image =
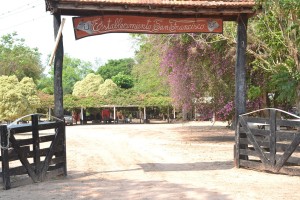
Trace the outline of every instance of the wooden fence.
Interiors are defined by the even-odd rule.
[[[300,175],[300,149],[299,145],[300,141],[300,118],[294,115],[278,109],[264,109],[239,116],[238,126],[236,132],[235,159],[235,165],[238,167],[243,167],[266,171],[274,173],[280,173],[292,175]],[[257,117],[264,115],[268,117]]]
[[[60,120],[52,121],[40,121],[40,114],[35,114],[31,116],[31,123],[22,124],[0,125],[1,143],[1,155],[0,160],[2,164],[2,168],[1,174],[3,182],[3,188],[7,189],[30,183],[40,182],[59,176],[67,176],[66,153],[65,126],[64,122]]]

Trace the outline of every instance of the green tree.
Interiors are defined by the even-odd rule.
[[[11,34],[3,35],[0,40],[0,75],[8,75],[6,76],[14,75],[20,80],[25,77],[30,77],[36,82],[40,77],[43,71],[40,57],[42,57],[37,48],[31,48],[25,45],[25,40],[17,38],[16,32]]]
[[[92,65],[90,62],[86,62],[79,59],[70,57],[69,55],[65,55],[64,57],[63,68],[62,78],[63,84],[63,90],[65,95],[68,94],[72,94],[74,87],[75,83],[78,81],[82,80],[87,74],[95,72],[92,69]],[[42,77],[38,83],[38,89],[48,94],[53,94],[53,83],[53,74],[54,72],[52,67],[51,69],[47,75],[43,75]]]
[[[117,84],[120,88],[128,89],[133,87],[134,85],[133,79],[132,76],[127,75],[121,72],[119,73],[115,76],[112,77],[113,82]]]
[[[22,116],[36,112],[36,110],[40,105],[40,100],[37,95],[36,85],[34,83],[32,78],[25,77],[19,82],[16,76],[1,76],[0,79],[0,121],[4,120],[5,121],[12,121]]]
[[[97,71],[97,73],[101,75],[104,79],[104,80],[109,79],[121,72],[125,74],[126,75],[131,75],[131,71],[134,64],[134,60],[131,58],[123,58],[125,59],[113,60],[108,60],[108,62],[104,65],[99,67],[99,68]]]
[[[161,75],[160,65],[162,53],[161,49],[159,45],[161,42],[157,40],[157,37],[153,37],[141,35],[136,35],[140,40],[140,49],[136,53],[135,58],[137,62],[133,67],[132,71],[132,75],[135,81],[134,88],[137,91],[144,94],[149,93],[154,93],[159,94],[165,96],[169,96],[169,85],[166,76]]]
[[[275,93],[275,101],[286,107],[287,104],[292,105],[297,105],[300,110],[300,26],[300,1],[296,0],[260,0],[258,1],[263,7],[263,12],[251,21],[249,28],[249,39],[250,43],[248,51],[253,58],[251,64],[254,70],[262,69],[265,76],[261,78],[265,84],[265,91],[271,93]]]
[[[104,83],[99,86],[97,94],[100,96],[104,97],[110,95],[119,88],[118,87],[111,79],[106,79]]]
[[[90,73],[82,80],[75,83],[73,93],[74,96],[91,96],[95,95],[98,90],[100,85],[105,82],[104,81],[103,79],[100,75],[96,75],[92,73]]]

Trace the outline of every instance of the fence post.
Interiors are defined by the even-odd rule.
[[[240,149],[240,128],[239,117],[238,120],[236,122],[235,138],[234,153],[234,163],[235,167],[240,168],[240,153],[239,155]]]
[[[276,126],[277,128],[276,121],[276,110],[272,109],[270,111],[270,144],[270,155],[269,159],[271,163],[272,167],[274,167],[276,163],[275,164],[276,160]]]
[[[64,123],[61,123],[61,128],[62,134],[61,139],[62,137],[63,151],[64,161],[63,165],[64,171],[64,176],[67,176],[67,162],[66,147],[66,131],[65,127],[66,127]]]
[[[35,168],[35,172],[38,178],[39,177],[40,177],[41,170],[40,159],[40,149],[39,134],[38,123],[39,119],[39,115],[33,115],[31,116],[32,124],[32,129],[33,147],[34,157],[33,157]],[[38,181],[40,181],[39,179]]]
[[[2,171],[3,185],[3,189],[5,189],[6,190],[11,188],[10,176],[9,169],[9,162],[8,149],[2,148],[1,147],[2,165]],[[1,142],[1,146],[4,147],[6,147],[9,141],[8,134],[7,126],[5,125],[0,125]]]

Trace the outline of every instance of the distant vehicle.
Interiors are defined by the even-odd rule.
[[[68,115],[64,115],[65,124],[68,125],[73,125],[73,117]]]

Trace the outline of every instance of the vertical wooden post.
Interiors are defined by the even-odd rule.
[[[40,159],[40,145],[39,138],[38,121],[38,115],[33,115],[31,116],[32,124],[32,130],[33,148],[33,159],[35,167],[35,172],[37,175],[38,178],[40,175],[41,170]]]
[[[50,122],[51,118],[51,108],[49,106],[48,111],[48,119]]]
[[[58,118],[63,119],[63,95],[62,80],[63,60],[64,53],[63,44],[63,37],[62,35],[59,41],[57,49],[55,53],[54,68],[54,106],[55,104],[54,111],[54,115]],[[53,15],[54,35],[56,39],[61,23],[61,18],[60,14],[56,13]]]
[[[270,141],[269,145],[270,150],[269,159],[273,167],[274,167],[276,163],[275,164],[276,158],[276,126],[277,128],[276,121],[276,110],[272,109],[270,111]]]
[[[114,113],[114,122],[116,125],[116,107],[114,105],[113,109]]]
[[[83,125],[84,124],[83,121],[83,111],[84,113],[83,107],[81,107],[80,118],[80,124]]]
[[[9,169],[9,164],[8,149],[5,149],[1,148],[2,164],[2,173],[3,185],[3,189],[7,190],[11,188],[10,176]],[[0,127],[1,141],[1,145],[2,147],[6,147],[9,140],[7,133],[7,126],[5,125],[1,125]]]
[[[175,121],[176,117],[176,110],[174,106],[173,111],[173,113],[174,117],[173,115]]]
[[[169,124],[170,122],[170,109],[168,105],[167,113],[168,112],[167,117],[168,119],[167,120]]]
[[[146,107],[144,107],[144,123],[147,123],[146,111]]]
[[[60,127],[62,136],[61,139],[62,137],[63,152],[64,160],[63,164],[64,176],[67,176],[67,162],[66,147],[66,133],[65,124],[63,123],[62,122]]]
[[[235,116],[235,135],[236,141],[237,143],[237,138],[239,138],[237,134],[239,134],[238,127],[239,126],[238,119],[239,115],[245,113],[246,111],[246,59],[247,37],[247,28],[248,18],[246,14],[240,14],[238,18],[237,33],[237,54],[235,70],[235,109],[236,107]],[[237,151],[235,152],[236,154],[234,159],[239,159],[238,151],[239,147],[236,146]],[[239,163],[236,160],[235,161],[235,163]]]

